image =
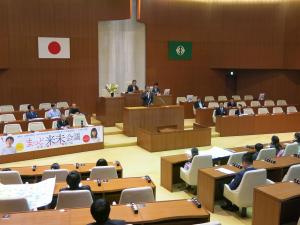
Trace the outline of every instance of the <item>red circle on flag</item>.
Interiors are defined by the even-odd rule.
[[[90,141],[90,139],[89,135],[84,135],[83,138],[83,142],[85,142],[86,143]]]
[[[59,53],[61,51],[61,47],[59,43],[55,41],[53,41],[49,43],[48,48],[48,49],[50,53],[55,55]]]

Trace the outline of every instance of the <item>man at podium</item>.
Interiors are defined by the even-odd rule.
[[[139,90],[139,89],[136,83],[138,82],[135,80],[134,81],[133,79],[132,84],[128,85],[127,92],[128,93],[132,93],[140,91]]]
[[[142,93],[142,97],[143,103],[144,106],[148,106],[152,104],[153,102],[153,94],[150,90],[150,87],[148,86],[146,86],[146,90]]]

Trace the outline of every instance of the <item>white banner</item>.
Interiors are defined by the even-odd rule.
[[[56,58],[69,59],[70,57],[70,38],[62,38],[44,37],[38,37],[38,54],[39,58]]]
[[[103,142],[103,126],[88,126],[81,128],[74,128],[62,130],[55,130],[38,132],[30,133],[18,134],[6,136],[0,136],[0,155],[13,154],[22,152],[40,150],[56,148],[78,145]]]
[[[8,185],[4,185],[0,184],[0,200],[19,198],[24,198],[27,200],[29,207],[31,210],[39,207],[45,206],[51,203],[54,191],[55,183],[55,178],[52,178],[45,180],[38,183],[30,184],[22,184]]]

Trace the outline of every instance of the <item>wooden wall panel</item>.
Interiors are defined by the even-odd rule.
[[[1,69],[5,69],[9,67],[9,50],[8,46],[9,42],[8,37],[8,19],[7,15],[8,11],[8,0],[1,0],[0,3],[0,77],[2,73]]]
[[[12,104],[17,105],[23,103],[32,103],[36,105],[41,102],[55,102],[61,100],[65,100],[69,102],[75,102],[86,112],[95,112],[96,106],[96,100],[98,96],[98,20],[125,19],[130,18],[130,1],[128,0],[54,0],[8,0],[8,9],[6,10],[9,29],[6,33],[9,38],[9,44],[10,68],[0,74],[0,104]],[[71,37],[71,59],[38,59],[37,40],[38,36],[61,37]]]

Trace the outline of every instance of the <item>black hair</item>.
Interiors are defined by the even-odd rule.
[[[30,103],[27,107],[28,110],[30,110],[32,106]]]
[[[108,220],[110,212],[110,206],[109,202],[104,199],[96,199],[92,204],[90,210],[91,214],[95,220],[96,222],[101,224],[106,222]]]
[[[135,80],[135,78],[133,81],[132,79],[132,83],[137,81]]]
[[[158,82],[155,82],[154,85],[158,86]]]
[[[12,140],[14,143],[14,138],[12,136],[8,136],[5,141]]]
[[[97,138],[98,134],[98,132],[96,128],[92,128],[91,131],[91,136],[90,134],[91,138]],[[96,134],[94,137],[93,132],[96,132]]]
[[[253,164],[253,158],[251,153],[245,153],[242,158],[242,162],[248,163],[249,164]]]
[[[55,106],[56,104],[55,103],[51,103],[51,108]]]
[[[101,158],[96,162],[96,166],[108,166],[108,164],[106,160],[102,158]]]
[[[57,163],[53,163],[50,168],[51,169],[60,169],[60,165]]]
[[[238,106],[243,107],[241,104],[238,104]]]
[[[191,152],[192,158],[197,155],[198,155],[199,151],[198,148],[194,147],[191,149]]]
[[[264,144],[258,143],[257,144],[256,143],[254,147],[256,151],[257,152],[258,152],[263,149],[264,146],[262,145]]]
[[[280,143],[279,137],[275,135],[273,135],[271,139],[271,145],[273,146],[270,146],[275,148],[277,153],[278,153],[278,151],[282,149],[282,147]]]
[[[12,171],[11,168],[3,168],[2,171]]]
[[[296,132],[294,135],[295,139],[296,142],[300,143],[300,132]]]
[[[73,190],[78,188],[81,181],[81,176],[79,172],[74,170],[75,171],[71,171],[67,176],[66,181],[72,191],[73,188]]]

